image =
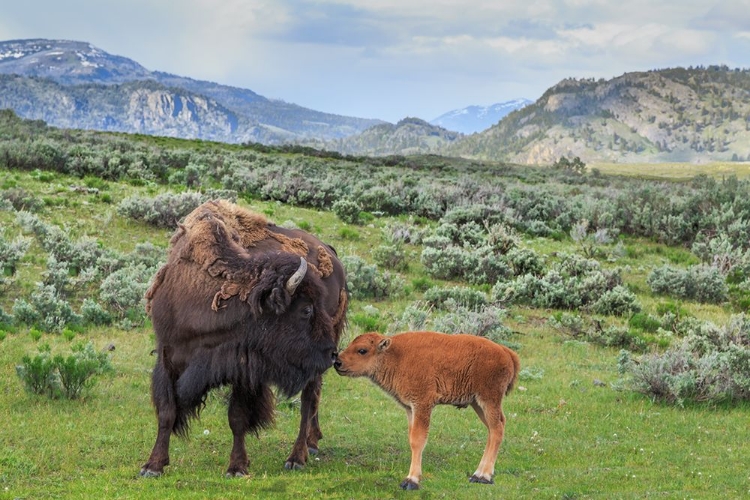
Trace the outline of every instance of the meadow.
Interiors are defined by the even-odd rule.
[[[295,437],[299,419],[299,400],[279,400],[275,426],[248,438],[249,476],[230,480],[224,477],[232,439],[227,423],[223,390],[213,391],[188,440],[173,438],[170,464],[162,477],[145,479],[137,477],[155,439],[156,425],[149,393],[154,337],[147,318],[138,312],[112,310],[117,321],[97,326],[72,323],[57,330],[15,321],[5,323],[0,344],[0,416],[0,498],[509,498],[744,498],[750,495],[750,404],[747,400],[667,402],[632,389],[619,361],[623,346],[595,342],[589,335],[572,334],[549,319],[562,311],[529,303],[504,302],[501,339],[518,350],[524,372],[504,405],[508,420],[492,486],[470,484],[467,480],[480,460],[487,432],[472,410],[437,407],[423,461],[425,474],[419,492],[402,492],[397,486],[407,472],[410,455],[405,414],[397,404],[367,380],[340,378],[332,369],[325,374],[320,416],[324,438],[319,452],[302,471],[287,471],[282,467]],[[2,168],[0,182],[4,193],[23,193],[43,224],[63,226],[72,240],[92,237],[97,247],[128,254],[147,242],[164,253],[174,227],[161,227],[123,215],[120,205],[127,198],[191,192],[182,176],[163,183],[108,180],[44,170]],[[656,315],[661,305],[675,304],[695,319],[721,325],[744,310],[744,301],[727,299],[713,304],[652,293],[647,282],[650,270],[667,264],[685,268],[700,261],[684,244],[668,244],[649,236],[621,234],[614,242],[586,245],[565,230],[543,236],[519,231],[517,244],[552,261],[563,253],[587,251],[607,269],[620,267],[623,283],[646,313]],[[251,192],[238,202],[278,222],[308,229],[333,245],[341,256],[356,257],[369,264],[393,224],[411,224],[411,230],[435,228],[435,221],[372,210],[356,222],[346,222],[335,211]],[[466,287],[492,297],[491,285],[433,276],[421,256],[426,244],[415,240],[402,244],[405,267],[398,275],[401,290],[352,298],[344,344],[373,325],[387,329],[400,323],[403,313],[422,298],[427,284],[441,288]],[[26,392],[15,370],[22,358],[47,344],[52,352],[68,352],[76,342],[90,342],[109,353],[113,372],[101,374],[79,399],[51,398]],[[49,279],[49,250],[19,222],[18,209],[6,206],[0,213],[5,239],[27,234],[30,247],[0,287],[0,306],[9,318],[18,299],[32,296],[37,282]],[[79,282],[65,297],[77,312],[86,297],[100,297],[99,282]],[[627,329],[630,313],[623,315],[594,314],[587,309],[583,316]],[[637,354],[662,351],[671,343],[634,332],[645,344]],[[268,160],[293,171],[287,153]],[[472,166],[461,166],[458,182],[465,182]],[[298,179],[287,170],[287,181]]]

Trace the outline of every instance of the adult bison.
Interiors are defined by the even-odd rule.
[[[156,274],[146,297],[156,336],[156,363],[152,376],[152,400],[158,418],[158,432],[152,453],[140,472],[141,476],[160,475],[169,463],[170,434],[187,435],[190,418],[198,415],[209,390],[222,385],[232,386],[228,408],[228,421],[234,437],[227,476],[246,475],[248,462],[244,436],[268,425],[273,421],[274,404],[273,385],[289,398],[301,390],[301,422],[298,436],[285,465],[288,469],[305,466],[309,453],[317,452],[318,440],[322,438],[317,415],[322,383],[322,373],[332,365],[340,336],[346,322],[347,296],[344,270],[333,249],[305,231],[281,228],[270,223],[262,216],[225,201],[206,202],[189,214],[171,239],[167,262]]]

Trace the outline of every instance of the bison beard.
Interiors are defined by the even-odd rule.
[[[229,398],[228,421],[235,438],[226,475],[233,476],[246,474],[248,462],[244,436],[269,425],[273,422],[274,396],[270,386],[275,386],[288,398],[302,390],[302,411],[299,435],[285,466],[297,469],[305,464],[309,452],[317,452],[317,442],[322,436],[318,426],[317,413],[323,371],[331,366],[345,318],[346,303],[345,280],[340,262],[314,237],[301,231],[291,235],[300,238],[294,247],[284,247],[288,234],[273,240],[258,238],[247,248],[240,245],[243,239],[221,211],[231,205],[210,202],[196,209],[172,238],[168,261],[158,272],[146,297],[156,333],[157,361],[152,376],[152,401],[157,412],[158,432],[151,456],[141,469],[141,476],[160,475],[169,461],[170,434],[187,435],[191,417],[197,417],[210,390],[223,385],[233,386]],[[309,242],[317,244],[316,251],[300,257]],[[329,265],[332,272],[325,275],[317,269]],[[287,231],[268,224],[264,231]]]

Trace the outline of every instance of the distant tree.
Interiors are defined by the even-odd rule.
[[[552,166],[556,169],[577,174],[583,174],[586,169],[586,165],[579,157],[575,157],[573,160],[569,160],[569,159],[563,156],[558,159]]]

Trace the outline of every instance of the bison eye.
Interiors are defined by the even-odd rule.
[[[364,355],[368,352],[367,349],[362,348],[357,351],[359,355]]]
[[[308,317],[306,318],[312,317],[313,313],[313,306],[310,305],[303,307],[302,312],[303,316]]]

